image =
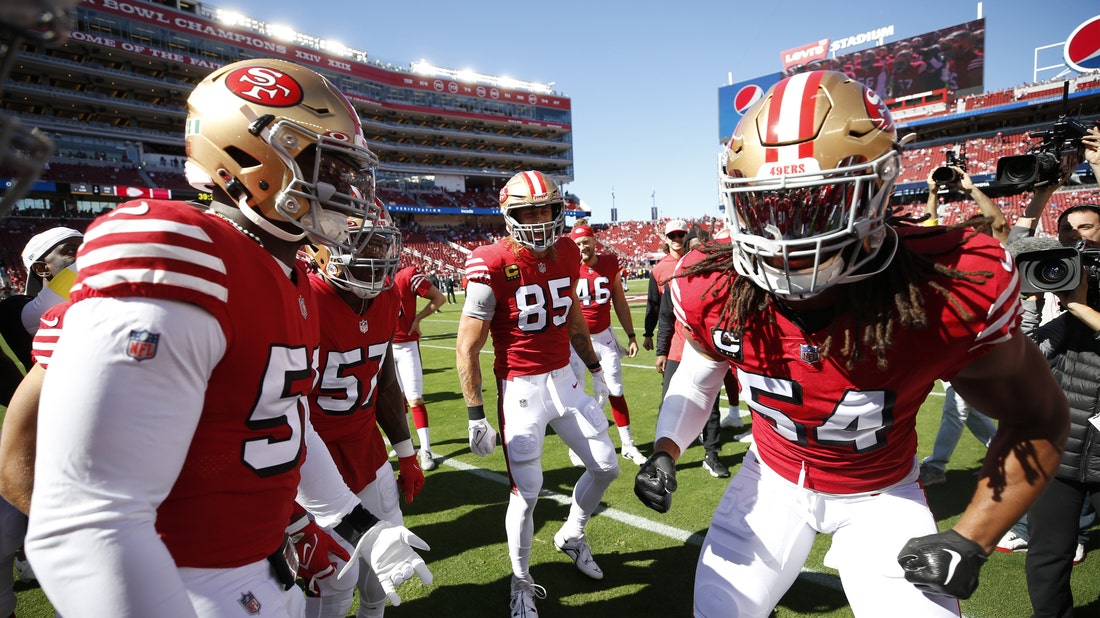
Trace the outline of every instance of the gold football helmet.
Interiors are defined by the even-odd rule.
[[[306,245],[303,250],[316,265],[321,275],[337,288],[350,292],[362,299],[374,298],[379,294],[393,286],[401,255],[401,234],[391,219],[386,208],[380,200],[375,201],[380,214],[372,223],[367,222],[369,241],[358,254],[350,254],[337,247],[321,245]],[[347,222],[354,233],[364,226],[364,220],[350,217]]]
[[[887,236],[888,199],[899,170],[900,156],[893,119],[878,94],[838,71],[813,71],[789,77],[774,85],[741,119],[725,152],[720,176],[723,200],[730,229],[737,272],[779,297],[806,299],[835,284],[853,282],[880,272],[891,261],[892,253],[874,266],[859,270],[877,256]]]
[[[564,199],[557,183],[552,179],[537,171],[526,171],[518,173],[511,178],[500,191],[499,199],[501,211],[511,235],[516,241],[537,251],[543,251],[552,246],[565,232]],[[516,211],[523,208],[543,206],[548,205],[552,208],[552,219],[546,222],[522,224],[515,217]]]
[[[197,188],[210,191],[216,185],[232,198],[252,222],[278,238],[292,242],[307,237],[313,243],[334,246],[354,256],[366,245],[372,225],[348,228],[348,217],[374,221],[380,214],[375,204],[375,169],[379,159],[368,149],[357,114],[342,93],[326,79],[312,70],[278,59],[255,59],[232,63],[213,72],[194,89],[189,98],[186,137],[188,181]]]

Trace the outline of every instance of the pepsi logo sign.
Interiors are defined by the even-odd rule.
[[[1100,16],[1096,16],[1084,22],[1071,33],[1065,44],[1064,51],[1064,56],[1067,66],[1081,73],[1100,71]]]
[[[759,85],[751,84],[745,86],[738,91],[734,98],[734,107],[736,112],[743,115],[751,106],[761,99],[764,93],[763,89]]]

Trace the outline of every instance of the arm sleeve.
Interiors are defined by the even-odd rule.
[[[310,513],[321,527],[332,528],[361,501],[348,487],[334,462],[326,445],[313,427],[311,422],[306,422],[304,430],[307,455],[301,467],[301,474],[296,501]]]
[[[675,318],[672,301],[672,294],[667,294],[662,295],[658,319],[657,336],[655,350],[657,356],[668,356],[671,348],[675,325]]]
[[[728,366],[727,362],[707,359],[695,349],[694,345],[686,344],[681,361],[670,382],[668,390],[662,402],[657,423],[655,441],[665,437],[672,440],[684,451],[699,436],[711,413],[712,405],[720,391]]]
[[[131,616],[196,616],[172,557],[155,530],[157,508],[172,488],[182,467],[203,408],[204,396],[211,372],[224,355],[226,341],[214,316],[191,304],[158,299],[88,299],[73,306],[66,315],[65,338],[55,351],[44,379],[39,421],[46,431],[39,432],[34,498],[25,545],[44,590],[60,615]],[[126,356],[124,342],[135,328],[161,334],[156,354],[137,363]]]
[[[655,329],[657,326],[662,294],[660,288],[655,280],[651,275],[648,287],[646,309],[644,319],[644,329],[643,336],[648,337],[652,337]]]
[[[467,287],[465,302],[463,306],[463,314],[476,318],[483,321],[490,321],[495,313],[496,303],[495,296],[491,287],[483,283],[470,281]]]

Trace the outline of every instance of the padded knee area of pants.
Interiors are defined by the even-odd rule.
[[[507,438],[507,445],[508,457],[512,462],[521,463],[532,461],[538,459],[541,455],[540,442],[536,436],[532,434],[518,434]]]

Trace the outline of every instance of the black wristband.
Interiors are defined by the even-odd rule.
[[[628,333],[627,335],[628,339],[636,339],[636,334],[634,333]]]
[[[595,372],[601,369],[602,368],[599,362],[598,362],[590,364],[586,364],[587,369],[591,372]]]
[[[343,518],[340,523],[335,526],[334,531],[347,541],[351,546],[356,546],[359,540],[365,532],[379,522],[380,520],[360,505],[356,505],[354,509]]]
[[[473,406],[467,406],[468,418],[473,421],[481,420],[485,419],[484,406],[482,405],[477,405]]]

